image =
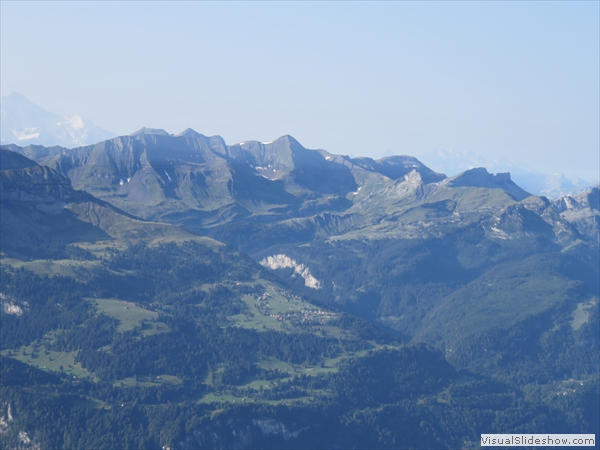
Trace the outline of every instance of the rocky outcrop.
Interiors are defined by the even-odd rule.
[[[560,216],[570,223],[577,229],[579,233],[597,246],[600,239],[600,191],[597,186],[585,192],[574,196],[566,196],[558,199],[552,202],[554,210],[558,212]]]
[[[294,270],[294,274],[301,276],[305,281],[305,285],[310,288],[319,290],[321,287],[321,283],[310,273],[309,269],[302,264],[299,264],[294,260],[283,254],[276,254],[278,255],[269,256],[263,259],[260,263],[263,266],[274,270],[290,268]]]

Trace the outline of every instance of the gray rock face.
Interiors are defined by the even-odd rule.
[[[597,246],[600,244],[600,191],[598,187],[593,188],[576,196],[566,196],[553,201],[553,206],[560,216],[575,226],[581,235],[587,238]]]

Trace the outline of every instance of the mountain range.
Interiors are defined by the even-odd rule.
[[[555,199],[533,195],[513,181],[510,175],[476,167],[448,177],[410,156],[393,156],[376,160],[307,149],[289,135],[268,142],[248,141],[229,146],[220,136],[205,136],[189,128],[178,135],[146,129],[76,148],[2,145],[0,157],[2,312],[3,402],[0,409],[0,442],[12,445],[209,448],[302,447],[471,447],[483,432],[596,432],[598,419],[600,196],[598,187]],[[60,411],[52,427],[46,427],[55,411]]]
[[[305,148],[291,136],[284,136],[268,143],[250,141],[228,146],[220,136],[207,137],[189,129],[176,136],[162,130],[142,129],[128,136],[122,136],[84,147],[74,148],[7,145],[3,149],[17,152],[69,179],[74,189],[83,190],[131,215],[144,220],[167,222],[195,233],[210,234],[226,226],[240,224],[273,226],[281,231],[342,239],[358,235],[371,238],[395,236],[413,238],[440,235],[480,220],[498,221],[508,208],[518,211],[536,211],[550,228],[562,231],[555,239],[593,239],[594,235],[581,235],[554,207],[552,202],[533,196],[514,183],[508,173],[491,174],[484,168],[475,168],[451,177],[433,171],[411,156],[395,156],[374,160],[370,158],[353,158]],[[499,226],[488,226],[486,233],[499,235],[503,233],[500,221]]]
[[[33,145],[58,146],[73,148],[93,144],[115,137],[114,133],[101,129],[88,120],[75,115],[66,117],[47,111],[35,104],[19,93],[14,92],[1,98],[1,144]],[[534,194],[554,198],[581,193],[594,186],[594,182],[587,182],[576,176],[569,180],[563,173],[547,174],[516,164],[502,157],[492,159],[484,157],[472,151],[433,150],[420,155],[420,159],[435,171],[453,176],[476,167],[486,167],[490,172],[499,173],[510,172],[514,181],[525,190]]]

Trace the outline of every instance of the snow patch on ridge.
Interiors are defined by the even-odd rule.
[[[263,259],[260,263],[262,266],[272,269],[276,269],[293,268],[295,274],[300,275],[305,281],[305,285],[310,288],[317,289],[317,290],[321,288],[321,283],[310,273],[309,269],[302,264],[299,264],[294,260],[283,254],[277,254]]]
[[[20,141],[34,139],[38,138],[40,134],[37,127],[33,127],[35,128],[26,128],[22,131],[14,130],[12,130],[13,135]]]

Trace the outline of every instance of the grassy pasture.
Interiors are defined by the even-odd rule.
[[[571,314],[572,319],[571,322],[571,326],[573,330],[578,330],[581,326],[589,321],[590,314],[590,310],[594,303],[598,301],[597,299],[593,299],[588,301],[578,303],[576,308]]]
[[[1,258],[0,264],[10,266],[16,269],[23,268],[42,276],[55,276],[57,275],[78,278],[78,272],[94,268],[100,266],[102,262],[97,260],[93,261],[83,261],[70,259],[56,260],[33,260],[27,261],[11,258]]]
[[[96,299],[88,298],[87,300],[92,302],[97,306],[98,310],[111,317],[118,320],[119,324],[117,330],[123,332],[131,330],[135,328],[141,328],[142,335],[148,335],[163,332],[169,332],[168,326],[161,322],[152,322],[158,318],[158,313],[141,308],[134,303],[122,300],[112,299]]]
[[[35,346],[29,345],[13,351],[7,350],[0,352],[3,356],[10,357],[43,370],[57,371],[61,371],[67,374],[79,377],[93,377],[92,374],[82,367],[80,363],[75,363],[75,359],[77,355],[77,351],[69,352],[58,352],[47,350],[44,345]]]

